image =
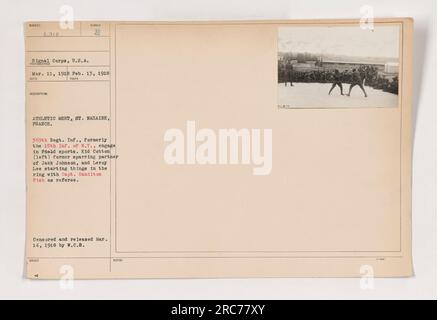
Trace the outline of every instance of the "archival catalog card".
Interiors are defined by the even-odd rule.
[[[412,62],[413,22],[410,18],[378,19],[371,25],[363,25],[357,20],[179,22],[25,22],[27,158],[27,237],[26,260],[27,276],[32,279],[162,278],[273,277],[396,277],[412,275],[411,244]]]

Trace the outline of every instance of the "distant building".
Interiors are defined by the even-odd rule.
[[[391,62],[385,64],[385,68],[384,72],[388,74],[398,74],[399,72],[399,63]]]
[[[293,69],[296,71],[310,71],[317,70],[321,69],[317,66],[317,62],[316,60],[301,62],[299,62],[295,60],[293,64]]]
[[[368,65],[373,66],[377,68],[378,72],[384,72],[385,70],[385,64],[383,63],[374,63],[355,61],[342,61],[324,60],[322,63],[324,69],[328,70],[332,70],[337,69],[341,72],[346,70],[350,70],[355,68],[358,69],[359,67]]]

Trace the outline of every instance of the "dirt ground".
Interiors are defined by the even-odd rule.
[[[370,87],[364,87],[369,97],[365,98],[361,89],[356,85],[352,90],[351,96],[341,96],[338,85],[329,96],[328,94],[332,84],[328,83],[294,83],[293,87],[285,85],[282,83],[278,85],[278,106],[286,108],[299,108],[303,107],[322,108],[337,107],[335,108],[361,107],[398,107],[398,95],[393,94],[374,89]],[[343,84],[343,91],[345,95],[349,90],[349,84]]]

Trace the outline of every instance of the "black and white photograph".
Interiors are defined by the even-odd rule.
[[[350,24],[352,25],[330,25],[290,26],[280,27],[278,33],[278,108],[334,108],[397,107],[399,91],[400,45],[400,26],[393,24],[375,24],[372,28],[368,25]]]

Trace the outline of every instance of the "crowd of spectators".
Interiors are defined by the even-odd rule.
[[[334,74],[335,70],[330,70],[320,67],[316,70],[301,71],[293,70],[292,64],[288,63],[283,63],[279,65],[278,79],[280,83],[289,82],[300,82],[309,83],[313,82],[322,83],[332,83],[334,79]],[[375,66],[369,65],[363,65],[357,68],[361,76],[362,81],[364,81],[364,85],[387,92],[398,94],[398,77],[396,76],[390,80],[381,76]],[[352,81],[352,67],[351,69],[340,72],[341,82],[349,85]]]

